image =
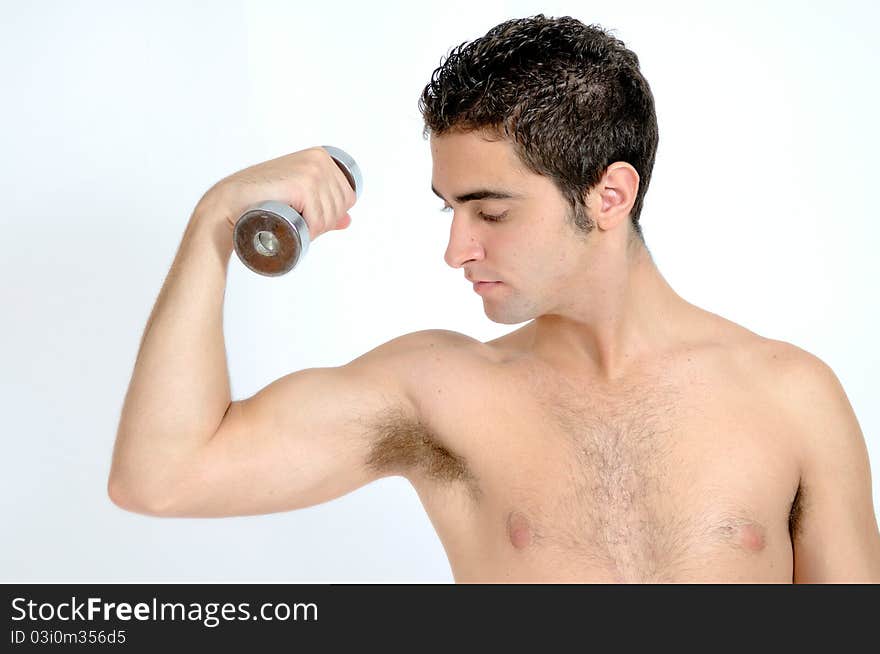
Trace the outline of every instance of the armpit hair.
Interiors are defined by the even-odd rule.
[[[414,473],[422,475],[431,481],[446,483],[462,482],[471,487],[475,488],[475,480],[464,458],[445,447],[427,425],[417,418],[410,415],[400,407],[394,407],[375,417],[368,425],[373,442],[365,463],[372,469],[380,474],[397,474],[405,476]]]
[[[791,507],[789,518],[789,532],[792,543],[799,537],[802,532],[802,522],[805,503],[805,496],[803,482],[800,482]]]

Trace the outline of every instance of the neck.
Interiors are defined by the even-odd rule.
[[[551,311],[538,317],[532,322],[533,351],[554,361],[566,369],[571,367],[608,381],[621,377],[641,360],[661,353],[683,339],[681,328],[687,312],[696,310],[672,289],[660,273],[646,247],[639,240],[635,244],[605,245],[606,249],[598,257],[595,252],[589,253],[582,268],[585,272],[572,279],[568,296]]]

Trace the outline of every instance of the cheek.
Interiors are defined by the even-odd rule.
[[[570,243],[554,230],[538,222],[534,229],[513,234],[498,234],[493,241],[493,249],[497,252],[496,267],[502,275],[506,269],[512,279],[518,279],[524,288],[537,285],[542,286],[551,286],[564,280],[575,259],[576,254],[573,250]]]
[[[574,254],[567,246],[567,244],[557,239],[552,239],[540,243],[534,242],[528,257],[530,264],[541,271],[544,276],[553,276],[561,273],[569,267],[573,259]]]
[[[541,258],[536,261],[537,265],[535,275],[540,279],[545,290],[550,292],[564,289],[570,286],[576,260],[575,254],[561,244],[557,247],[549,248],[543,252]]]

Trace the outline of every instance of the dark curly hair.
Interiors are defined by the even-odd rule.
[[[659,137],[652,91],[640,71],[638,56],[597,24],[588,26],[571,17],[548,18],[542,15],[506,21],[490,29],[485,36],[452,48],[423,91],[418,104],[425,123],[423,137],[454,131],[481,131],[491,140],[510,139],[520,160],[530,171],[550,177],[571,207],[570,221],[585,234],[594,228],[584,195],[598,183],[608,166],[617,161],[629,162],[639,174],[640,184],[630,216],[637,239],[645,244],[639,220],[652,171]]]

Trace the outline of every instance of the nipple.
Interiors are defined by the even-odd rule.
[[[765,539],[764,530],[758,525],[751,523],[740,525],[737,536],[738,542],[745,550],[756,552],[762,550],[765,546]]]
[[[524,515],[516,511],[514,511],[509,514],[507,522],[508,535],[511,543],[517,549],[525,548],[531,542],[531,531],[528,521]]]
[[[733,518],[722,523],[719,527],[719,533],[722,539],[731,546],[747,552],[758,553],[766,548],[766,528],[760,523],[751,519]]]

